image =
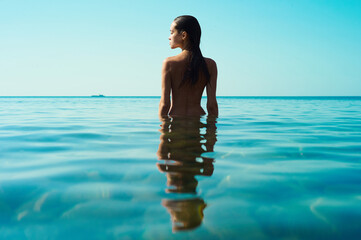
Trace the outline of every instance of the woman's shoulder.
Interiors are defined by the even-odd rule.
[[[163,64],[169,64],[173,61],[174,61],[173,57],[168,57],[163,60]]]
[[[165,58],[163,62],[163,66],[166,66],[168,68],[178,68],[186,64],[187,60],[183,56],[179,54],[180,55],[172,56]]]
[[[214,72],[212,71],[217,69],[217,65],[215,61],[214,60],[210,58],[204,57],[206,63],[210,71],[212,72]]]
[[[216,65],[216,63],[212,58],[204,57],[205,60],[207,64]]]
[[[176,63],[176,58],[175,60],[174,56],[170,56],[172,57],[168,57],[163,60],[163,69],[170,70],[173,68],[175,61]]]
[[[177,56],[172,56],[165,58],[163,61],[163,65],[167,66],[171,66],[171,65],[176,63],[179,62],[179,58],[178,60]]]
[[[164,62],[179,62],[185,60],[185,57],[181,54],[177,54],[179,55],[172,56],[165,58]]]

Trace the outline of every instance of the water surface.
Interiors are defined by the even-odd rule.
[[[0,239],[11,239],[221,239],[354,239],[361,235],[361,105],[361,98],[356,97],[308,98],[219,98],[220,117],[215,119],[204,117],[197,119],[158,119],[157,112],[159,98],[149,97],[115,97],[111,98],[63,97],[20,98],[1,97],[0,105]]]

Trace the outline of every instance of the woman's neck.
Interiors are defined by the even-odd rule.
[[[182,49],[182,53],[181,51],[182,54],[188,54],[186,55],[191,54],[191,51],[187,49]]]

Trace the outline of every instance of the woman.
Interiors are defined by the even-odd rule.
[[[159,107],[159,116],[198,116],[206,114],[201,105],[201,98],[205,87],[207,92],[207,110],[209,116],[218,116],[218,106],[216,98],[217,70],[216,64],[212,59],[203,57],[199,47],[201,34],[201,29],[196,17],[185,15],[174,19],[170,29],[171,33],[169,39],[171,49],[181,48],[182,52],[175,56],[166,58],[163,63],[162,70],[162,90],[161,99]],[[172,92],[172,100],[169,99]]]

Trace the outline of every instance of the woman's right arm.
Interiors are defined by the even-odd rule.
[[[207,97],[207,107],[208,115],[218,117],[218,105],[216,97],[217,77],[218,72],[217,71],[217,66],[214,60],[209,59],[208,70],[209,68],[210,76],[210,80],[206,87]]]
[[[170,99],[171,85],[170,64],[168,59],[165,59],[163,63],[162,70],[162,83],[161,94],[161,98],[159,106],[159,116],[161,117],[163,116],[167,116],[170,108]]]

